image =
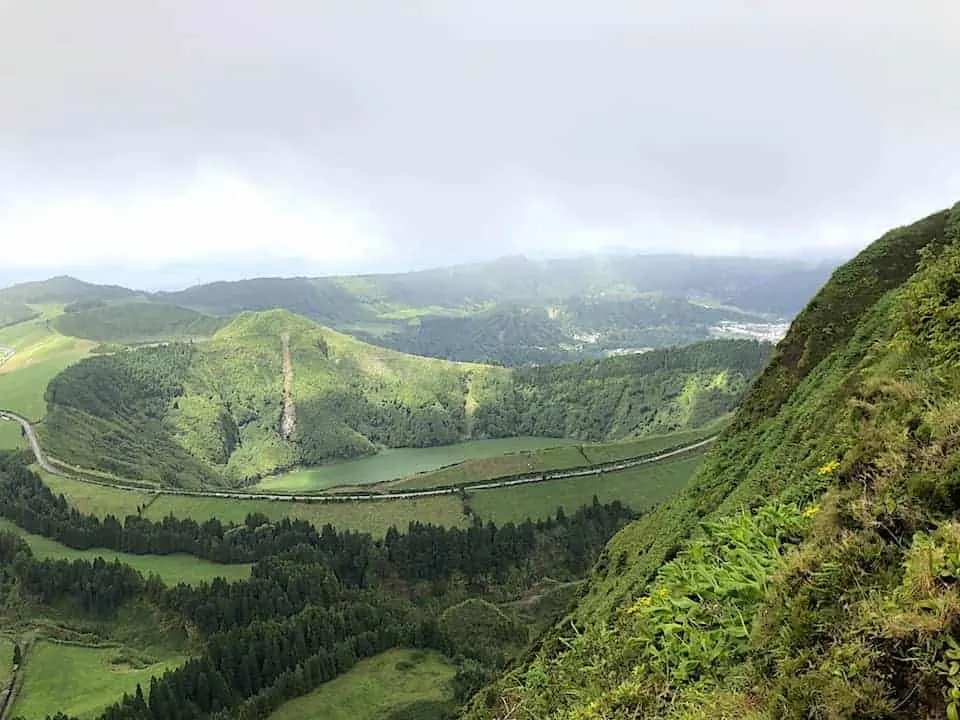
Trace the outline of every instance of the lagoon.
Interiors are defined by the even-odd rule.
[[[578,444],[578,441],[560,438],[530,437],[474,440],[449,445],[424,448],[388,448],[373,456],[322,466],[300,469],[266,478],[250,489],[267,492],[314,492],[340,486],[368,485],[402,478],[471,459],[492,457],[513,453],[541,450],[546,448]]]

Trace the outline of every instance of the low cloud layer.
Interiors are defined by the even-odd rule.
[[[869,242],[883,229],[960,200],[960,93],[955,93],[960,5],[942,0],[759,3],[736,0],[549,2],[536,0],[394,3],[379,0],[258,2],[126,0],[0,0],[0,230],[7,267],[95,263],[144,264],[262,253],[305,259],[316,272],[416,267],[516,253],[555,255],[609,248],[757,254],[846,253]]]

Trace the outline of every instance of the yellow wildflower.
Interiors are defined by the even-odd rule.
[[[627,610],[627,613],[632,614],[642,611],[645,607],[649,607],[653,602],[653,598],[649,596],[642,596]]]
[[[840,462],[834,460],[819,468],[818,475],[822,476],[831,474],[835,472],[840,466]]]
[[[818,513],[820,509],[818,505],[813,505],[804,510],[802,514],[804,518],[810,518],[814,516]]]

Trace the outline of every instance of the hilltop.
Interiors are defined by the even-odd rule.
[[[792,317],[828,276],[830,265],[757,259],[659,255],[615,256],[601,255],[574,259],[538,261],[509,257],[494,262],[406,273],[332,277],[262,278],[200,285],[175,292],[148,293],[114,286],[98,286],[64,276],[0,290],[0,325],[24,319],[39,306],[58,305],[68,311],[52,322],[62,334],[104,343],[138,343],[208,337],[240,312],[285,309],[365,341],[409,353],[469,362],[491,362],[510,366],[562,362],[604,356],[617,351],[663,347],[723,336],[729,323],[759,324],[752,332],[778,337],[778,322]]]
[[[242,484],[289,467],[326,463],[375,453],[381,447],[428,447],[477,438],[502,438],[528,435],[601,441],[701,426],[732,409],[767,356],[770,347],[753,341],[714,340],[679,348],[550,367],[512,369],[414,356],[361,342],[285,310],[243,313],[203,343],[173,343],[88,358],[64,370],[50,382],[46,396],[49,410],[40,430],[49,453],[69,463],[126,477],[185,487],[208,484]]]
[[[960,587],[957,465],[960,460],[960,334],[960,207],[892,231],[840,268],[800,315],[688,488],[672,501],[624,529],[609,543],[574,613],[545,637],[520,665],[475,699],[468,718],[554,718],[899,718],[956,717],[960,700],[955,666],[960,657],[955,638],[960,626]]]

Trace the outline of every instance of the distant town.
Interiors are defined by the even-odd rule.
[[[744,338],[751,338],[764,341],[777,342],[785,336],[791,323],[785,321],[772,323],[757,323],[733,321],[721,321],[719,324],[710,328],[711,337],[727,338],[731,337]]]

